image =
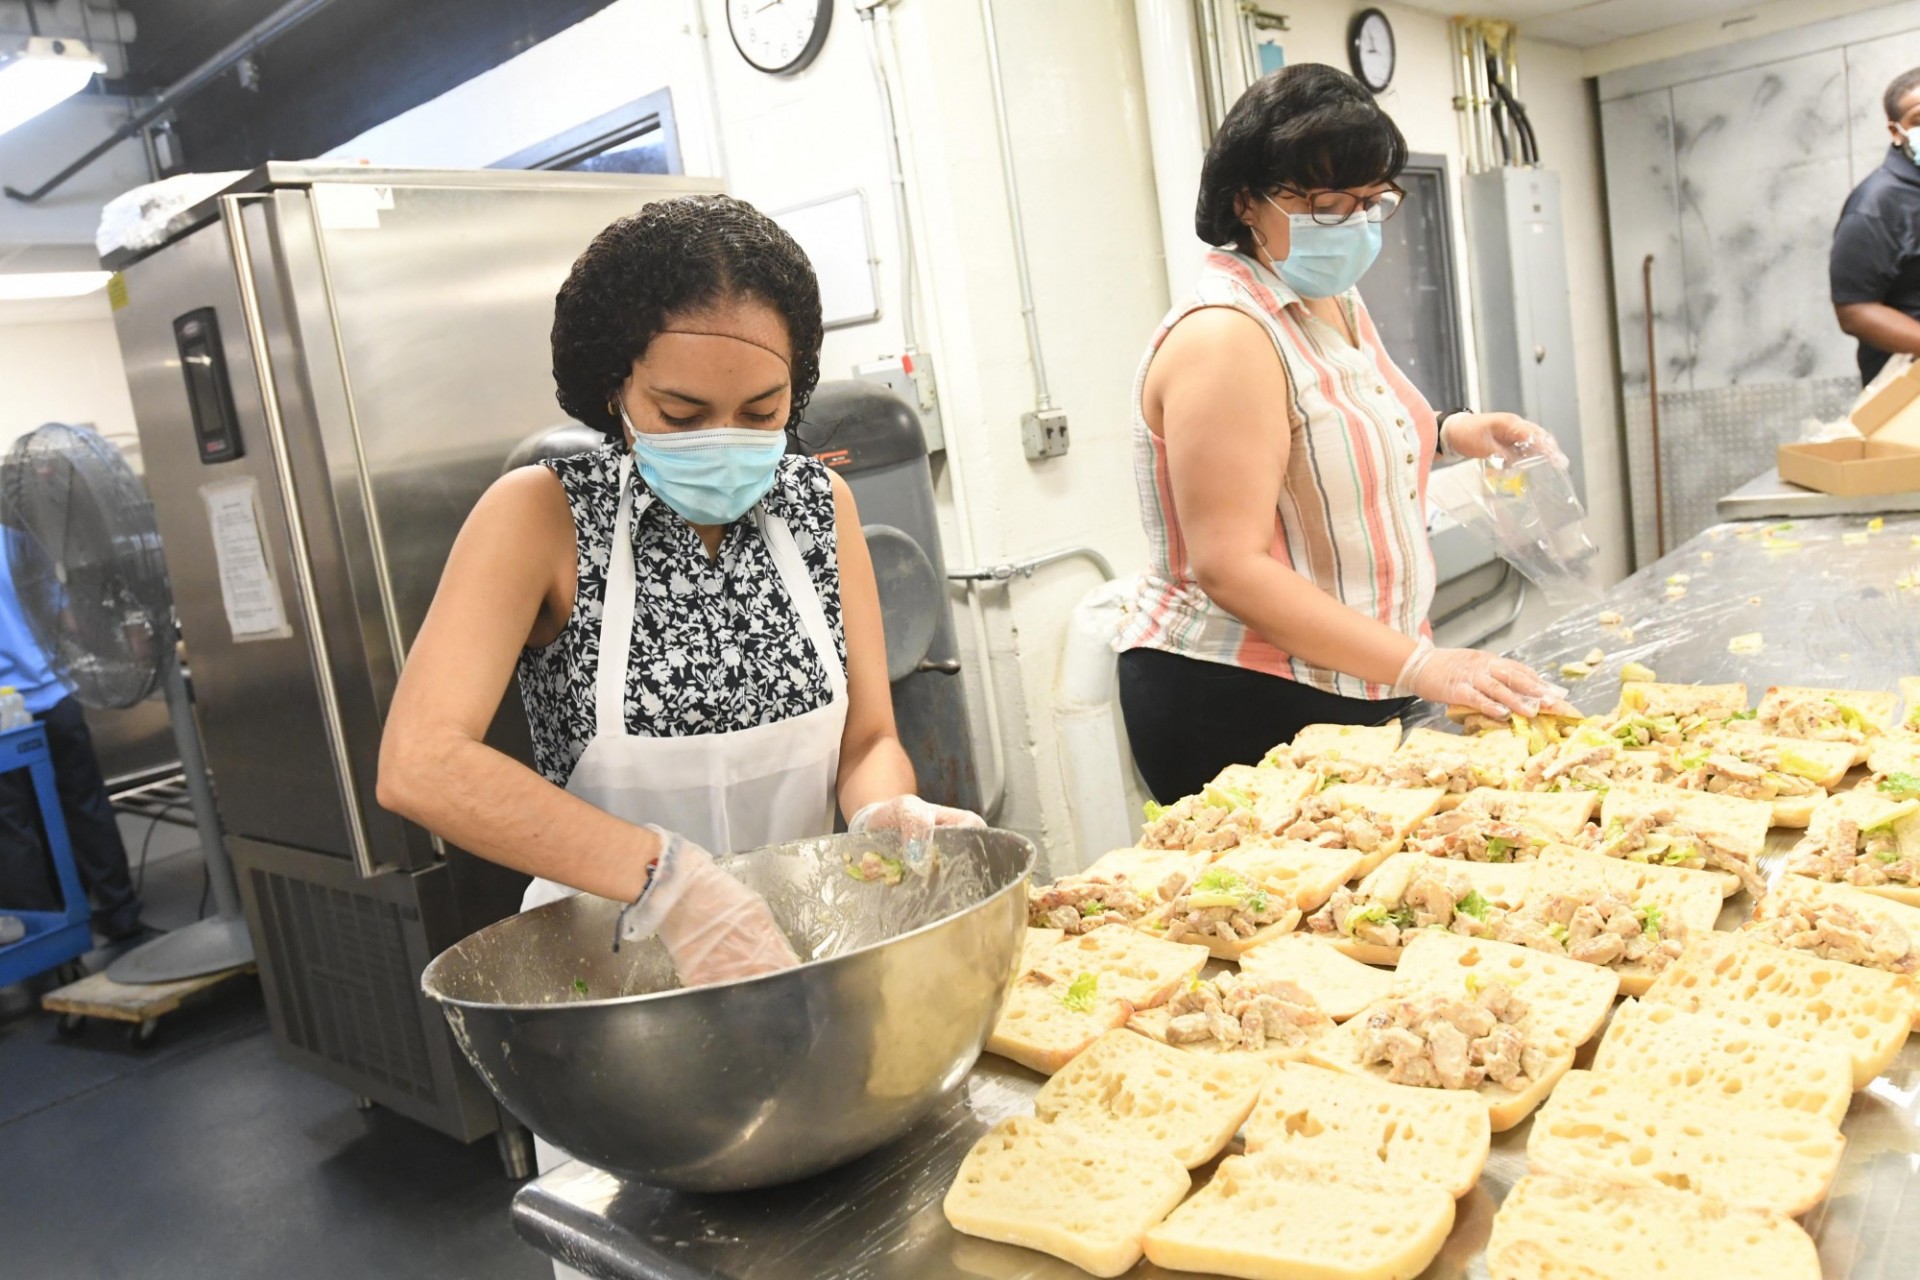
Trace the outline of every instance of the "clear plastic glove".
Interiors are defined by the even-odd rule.
[[[1393,689],[1397,696],[1415,696],[1444,705],[1463,706],[1503,721],[1513,714],[1531,718],[1544,711],[1562,714],[1578,714],[1564,701],[1565,691],[1547,682],[1528,666],[1478,650],[1436,648],[1430,640],[1422,639],[1403,667]]]
[[[863,806],[850,820],[848,830],[852,833],[887,830],[897,830],[903,840],[906,860],[911,867],[924,866],[928,844],[935,829],[942,827],[961,829],[985,829],[986,823],[980,816],[969,811],[933,804],[911,793]]]
[[[1442,444],[1448,452],[1463,458],[1511,461],[1544,456],[1563,469],[1569,465],[1568,460],[1555,439],[1546,429],[1513,413],[1457,413],[1448,416],[1442,426]]]
[[[795,966],[801,961],[776,923],[764,899],[718,866],[706,850],[681,835],[647,824],[661,838],[662,850],[652,881],[635,902],[621,912],[616,924],[615,945],[659,935],[684,985],[691,987],[738,980]]]

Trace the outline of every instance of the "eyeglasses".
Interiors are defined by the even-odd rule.
[[[1309,214],[1316,223],[1323,225],[1337,225],[1347,221],[1357,213],[1362,213],[1370,223],[1381,223],[1391,218],[1405,200],[1406,192],[1390,183],[1388,189],[1370,197],[1359,197],[1344,191],[1327,191],[1309,192],[1283,185],[1278,190],[1308,202]]]

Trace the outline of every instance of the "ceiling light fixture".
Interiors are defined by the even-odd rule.
[[[31,37],[22,47],[0,52],[0,136],[83,90],[95,75],[105,73],[105,63],[83,43],[66,39]]]
[[[66,298],[83,296],[105,286],[111,274],[104,271],[47,272],[0,273],[0,302]]]

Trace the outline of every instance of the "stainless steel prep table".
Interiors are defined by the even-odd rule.
[[[868,1280],[1072,1280],[1085,1274],[1046,1255],[960,1236],[947,1226],[939,1202],[969,1145],[999,1118],[1026,1112],[1042,1078],[992,1056],[983,1059],[943,1111],[895,1144],[840,1170],[785,1188],[733,1196],[686,1196],[635,1185],[573,1162],[526,1186],[513,1203],[514,1226],[529,1242],[591,1275],[622,1280],[811,1280],[828,1277]],[[1718,525],[1620,585],[1602,603],[1569,616],[1520,647],[1515,655],[1550,670],[1599,646],[1609,655],[1595,675],[1574,685],[1574,701],[1593,711],[1614,705],[1621,662],[1639,660],[1669,681],[1746,681],[1757,695],[1769,682],[1891,689],[1901,675],[1920,675],[1920,590],[1900,589],[1895,581],[1920,570],[1920,515],[1887,519],[1883,531],[1860,540],[1865,518],[1803,520],[1769,540],[1759,524]],[[1827,1280],[1905,1280],[1920,1272],[1920,1040],[1907,1045],[1891,1071],[1857,1094],[1845,1123],[1849,1146],[1830,1197],[1803,1221],[1819,1242]],[[1525,1168],[1525,1124],[1498,1136],[1480,1186],[1461,1200],[1454,1233],[1423,1280],[1487,1276],[1482,1254],[1496,1206]],[[1728,640],[1755,631],[1765,638],[1761,654],[1729,655]],[[1636,633],[1630,644],[1597,620],[1611,609]],[[1688,573],[1684,597],[1667,599],[1667,578]],[[1735,923],[1748,907],[1743,896],[1730,901],[1722,927]],[[1174,1275],[1142,1263],[1130,1277],[1170,1280]],[[1792,840],[1776,833],[1770,866]],[[1704,1257],[1701,1275],[1718,1277]]]
[[[1806,488],[1782,479],[1776,468],[1770,470],[1718,500],[1716,511],[1721,520],[1740,521],[1763,519],[1785,519],[1920,512],[1920,492],[1910,492],[1842,497]]]

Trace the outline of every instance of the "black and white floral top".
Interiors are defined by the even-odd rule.
[[[825,706],[833,695],[826,670],[817,657],[751,514],[729,526],[711,561],[690,525],[657,499],[631,523],[638,593],[625,699],[627,731],[638,736],[670,737],[739,730],[786,719]],[[600,621],[618,499],[619,462],[625,446],[611,444],[588,452],[547,462],[564,487],[576,526],[577,585],[572,613],[559,637],[543,648],[523,650],[518,666],[519,689],[528,715],[538,772],[564,787],[592,732]],[[786,520],[817,591],[844,669],[845,653],[833,495],[827,469],[811,458],[784,457],[762,509]],[[632,479],[636,512],[647,487],[636,472]]]

